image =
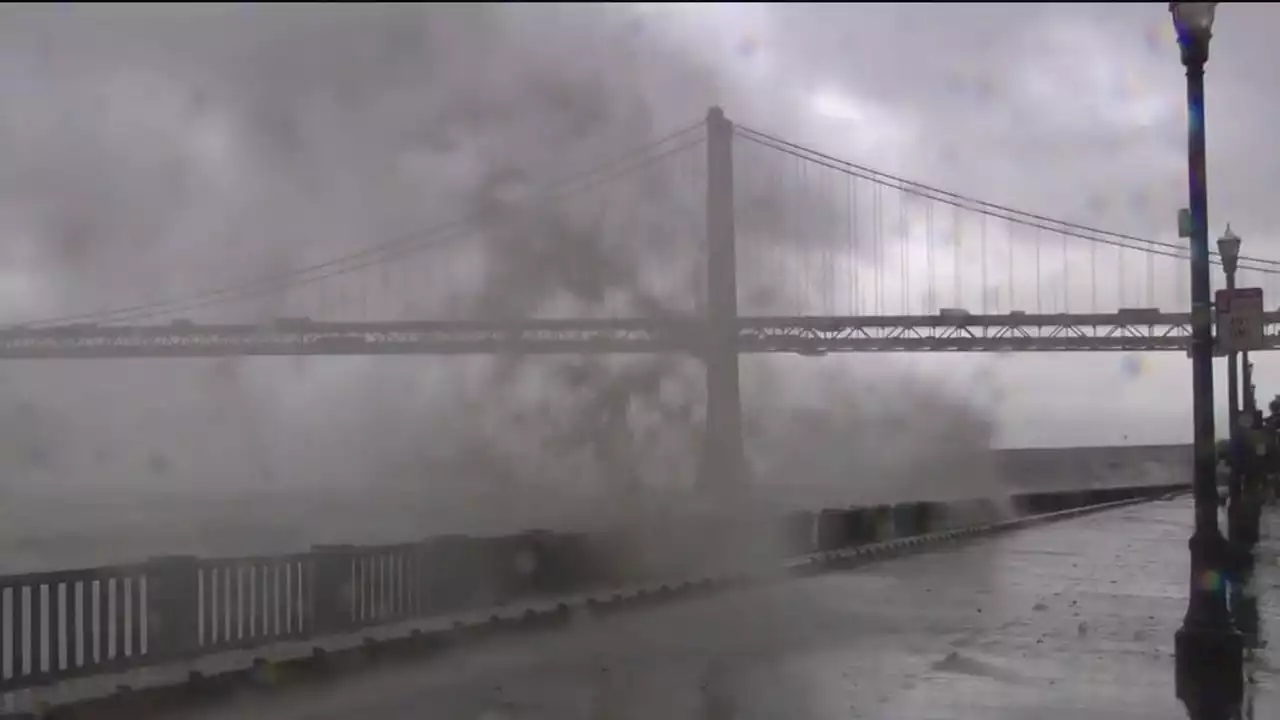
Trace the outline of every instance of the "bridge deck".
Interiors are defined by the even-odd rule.
[[[631,319],[541,319],[516,323],[477,321],[323,322],[299,319],[260,324],[197,324],[181,321],[160,325],[71,325],[0,330],[0,359],[160,357],[208,357],[250,355],[518,354],[698,352],[705,346],[705,322],[689,318]],[[1054,314],[853,316],[738,317],[737,344],[739,352],[816,354],[858,352],[1186,351],[1190,330],[1188,314],[1138,310],[1097,314]],[[1280,311],[1265,316],[1266,346],[1280,347]]]
[[[1192,522],[1188,499],[1137,506],[978,542],[954,551],[915,556],[887,563],[584,623],[565,633],[540,639],[498,640],[447,659],[344,682],[303,695],[289,692],[247,705],[200,712],[200,718],[412,718],[705,718],[709,693],[723,695],[738,707],[734,718],[1038,718],[1182,718],[1172,687],[1172,637],[1185,607],[1187,564],[1185,542]],[[1261,660],[1255,669],[1257,717],[1274,716],[1280,706],[1280,682]],[[1274,540],[1260,563],[1263,592],[1280,584]],[[1279,612],[1273,592],[1264,599],[1264,631],[1276,647]]]

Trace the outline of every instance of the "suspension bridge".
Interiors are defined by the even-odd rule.
[[[1184,247],[1023,212],[893,176],[728,121],[716,110],[705,121],[585,172],[538,189],[521,178],[497,178],[460,219],[282,274],[157,302],[36,320],[0,330],[0,358],[192,357],[262,355],[704,353],[714,337],[736,353],[1166,351],[1185,351],[1190,333]],[[1242,257],[1240,284],[1261,286],[1270,297],[1280,262]],[[1267,341],[1280,346],[1280,311],[1266,316]]]

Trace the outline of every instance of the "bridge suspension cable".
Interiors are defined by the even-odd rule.
[[[844,160],[742,125],[736,125],[735,129],[743,139],[850,176],[943,204],[1039,230],[1046,230],[1095,243],[1177,259],[1187,259],[1186,249],[1178,245],[1097,228],[1027,212],[916,182]],[[1240,268],[1267,274],[1280,274],[1280,261],[1254,257],[1240,256]],[[1216,253],[1211,253],[1211,262],[1221,265]]]
[[[78,323],[138,322],[238,300],[267,297],[289,288],[307,285],[375,266],[383,265],[430,250],[452,246],[467,236],[468,224],[478,219],[475,211],[448,222],[395,238],[315,264],[182,297],[99,311],[49,317],[12,325],[7,329],[32,329]],[[1026,212],[916,182],[856,164],[740,124],[735,128],[738,136],[754,144],[854,178],[932,202],[1041,231],[1046,230],[1062,236],[1064,240],[1069,237],[1089,241],[1092,247],[1102,245],[1185,261],[1187,250],[1177,245],[1106,230]],[[536,195],[563,200],[616,180],[705,142],[704,123],[694,123],[600,165],[537,189]],[[1239,268],[1274,276],[1280,274],[1280,261],[1242,256]],[[903,259],[904,293],[910,282]],[[1014,273],[1010,254],[1010,277]]]
[[[260,278],[201,292],[188,296],[99,311],[48,317],[8,326],[4,329],[29,329],[75,323],[101,323],[145,320],[232,301],[268,295],[285,289],[314,283],[444,246],[465,236],[467,224],[477,218],[472,213],[420,231],[393,238],[354,252],[264,278]],[[705,142],[704,124],[700,121],[667,134],[659,139],[586,170],[543,186],[539,192],[546,197],[566,198],[633,173]]]

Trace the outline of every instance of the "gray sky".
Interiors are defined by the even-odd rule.
[[[745,24],[778,69],[773,72],[773,89],[788,86],[831,88],[866,108],[863,123],[814,123],[798,132],[807,142],[867,165],[1019,209],[1174,243],[1174,218],[1186,197],[1184,79],[1167,12],[1162,4],[1026,4],[888,4],[723,8],[721,31],[732,35]],[[911,357],[911,365],[952,380],[981,365],[999,388],[1002,437],[1013,444],[1181,441],[1189,438],[1189,364],[1181,356],[1144,356],[1139,364],[1116,354],[1001,358]],[[1216,237],[1228,220],[1245,239],[1245,253],[1267,258],[1280,256],[1274,233],[1280,221],[1269,195],[1274,167],[1255,158],[1267,157],[1273,132],[1264,127],[1275,103],[1268,74],[1278,52],[1264,29],[1275,23],[1277,9],[1269,4],[1220,5],[1208,75],[1208,130],[1211,230]],[[1185,276],[1185,266],[1158,261],[1159,287],[1167,294]],[[1267,394],[1277,366],[1259,357],[1257,384]],[[1146,274],[1145,265],[1129,252],[1127,272]],[[1088,273],[1088,257],[1076,255],[1078,279]],[[1274,280],[1241,278],[1274,289]],[[1165,294],[1164,308],[1177,301]]]
[[[567,216],[505,210],[504,181],[559,176],[700,117],[719,102],[734,120],[885,171],[1026,210],[1175,243],[1175,210],[1186,202],[1182,72],[1164,4],[700,5],[643,6],[34,6],[0,8],[0,293],[6,318],[34,318],[158,299],[268,274],[456,217],[458,208],[490,208],[483,227],[455,244],[450,260],[401,262],[289,300],[273,297],[236,309],[242,317],[321,313],[315,303],[365,302],[364,316],[548,308],[568,296],[627,308],[684,308],[689,242],[697,242],[697,213],[672,211],[701,191],[689,173],[632,192],[629,228],[608,243],[566,231]],[[522,410],[501,404],[517,396],[483,367],[430,358],[11,364],[0,371],[1,391],[37,416],[4,420],[54,445],[55,464],[19,472],[44,483],[260,484],[263,476],[326,477],[328,483],[405,470],[425,445],[510,433],[511,415],[546,413],[544,396]],[[984,413],[995,419],[997,443],[1023,445],[1185,441],[1189,437],[1189,367],[1181,356],[847,356],[746,361],[748,381],[807,405],[864,405],[871,418],[896,402],[854,389],[834,397],[829,383],[910,388],[910,405],[932,395],[981,436]],[[1265,193],[1276,186],[1270,155],[1275,10],[1270,4],[1223,5],[1209,69],[1210,224],[1216,234],[1228,219],[1245,239],[1247,254],[1279,259],[1280,208]],[[485,300],[452,293],[477,247],[494,250],[487,273],[465,279]],[[1022,301],[1062,282],[1061,267],[1015,281]],[[744,224],[744,244],[775,237],[796,226]],[[1185,268],[1158,265],[1161,292],[1175,293]],[[1025,258],[1027,235],[993,235],[993,243]],[[1070,255],[1077,298],[1088,248],[1076,242]],[[518,219],[535,245],[515,245],[504,228]],[[783,400],[757,401],[785,426]],[[1260,359],[1263,393],[1280,367]],[[837,269],[861,262],[832,250]],[[11,455],[27,457],[27,440],[15,440]]]

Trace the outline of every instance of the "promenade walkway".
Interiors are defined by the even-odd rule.
[[[789,720],[852,718],[977,720],[1164,719],[1185,717],[1173,693],[1172,638],[1185,608],[1190,499],[1134,506],[982,540],[953,549],[595,620],[584,619],[562,634],[524,639],[498,639],[437,660],[300,692],[289,692],[188,715],[211,720],[320,720],[355,717],[453,720],[774,718]],[[1280,586],[1279,543],[1264,542],[1259,574],[1264,630],[1272,648],[1280,648]],[[1280,717],[1280,684],[1263,651],[1252,665],[1254,717]],[[1280,529],[1280,519],[1268,518],[1272,539]]]

